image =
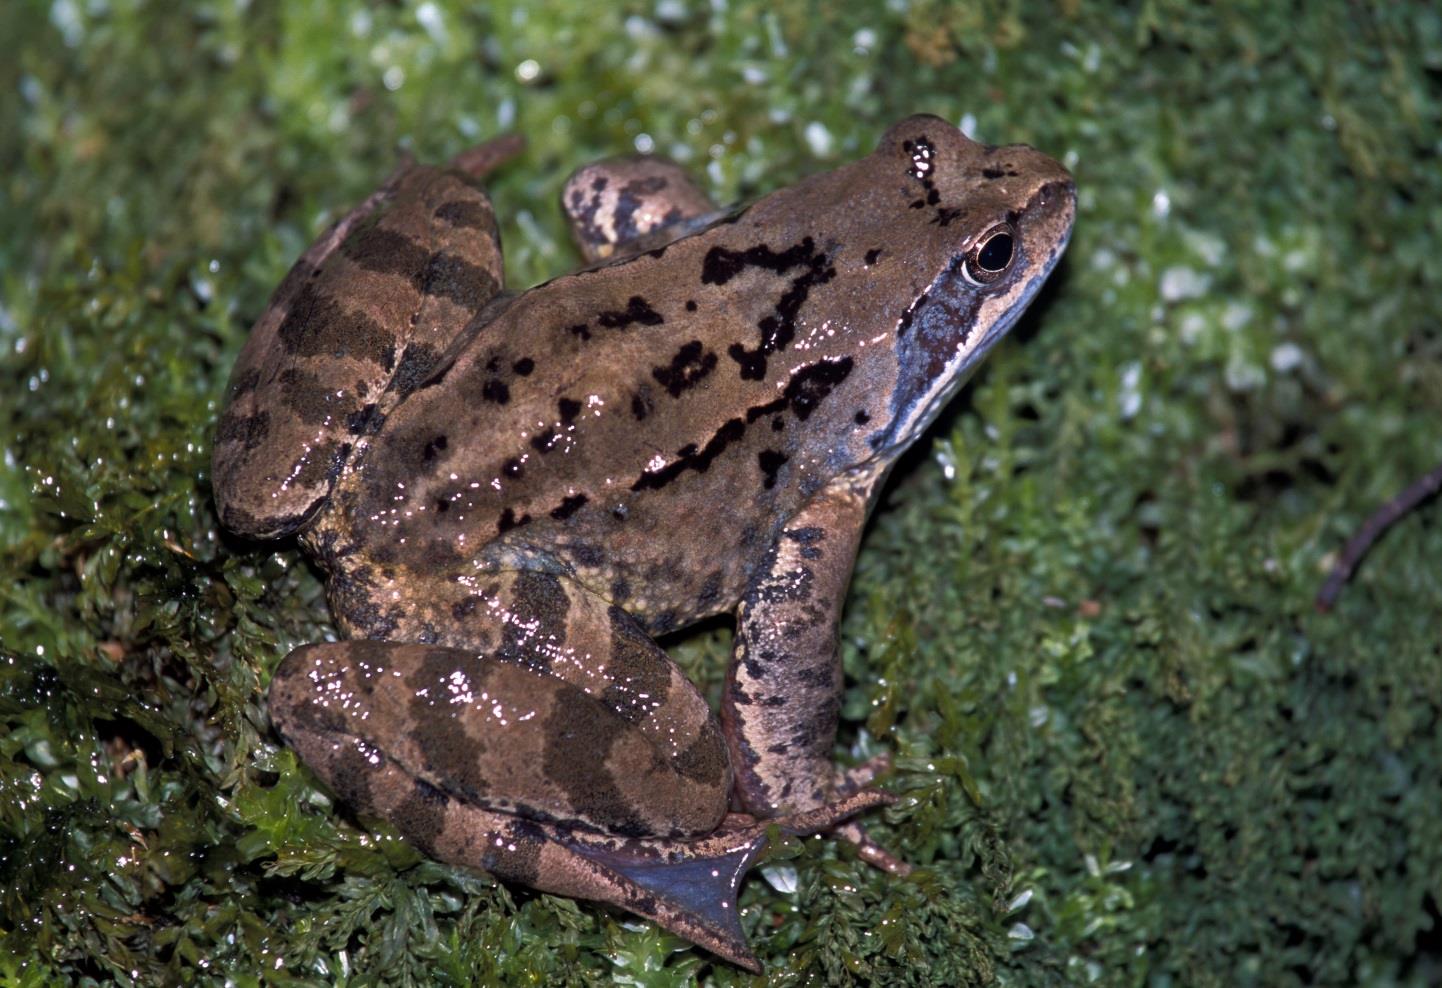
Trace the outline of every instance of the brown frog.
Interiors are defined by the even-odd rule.
[[[884,761],[839,772],[832,764],[841,683],[836,630],[860,535],[883,478],[1032,299],[1066,247],[1074,215],[1074,183],[1059,163],[1027,146],[982,146],[937,117],[915,116],[893,126],[870,156],[722,214],[671,163],[642,157],[593,165],[572,176],[562,197],[590,266],[514,296],[501,292],[502,261],[491,204],[476,178],[516,149],[505,139],[465,153],[446,170],[406,166],[320,238],[284,280],[239,357],[217,433],[213,477],[222,522],[257,540],[295,534],[326,572],[333,617],[348,641],[299,647],[276,670],[269,705],[277,729],[326,783],[357,810],[386,818],[433,856],[556,893],[605,901],[648,918],[738,964],[759,971],[736,916],[736,889],[773,823],[792,833],[836,832],[879,866],[905,870],[848,818],[890,798],[869,785]],[[736,614],[735,642],[719,718],[651,637],[726,611]]]

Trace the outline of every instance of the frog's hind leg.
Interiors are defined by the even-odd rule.
[[[475,181],[477,171],[492,166],[515,149],[504,140],[488,154],[478,148],[460,170],[407,166],[329,229],[300,258],[274,294],[237,360],[217,428],[213,458],[214,491],[221,519],[228,529],[255,538],[274,538],[300,529],[323,503],[346,460],[384,410],[427,378],[450,342],[500,290],[504,273],[491,200]]]
[[[641,915],[753,971],[758,969],[737,919],[736,888],[765,842],[768,824],[799,834],[829,829],[851,814],[889,800],[872,791],[778,820],[756,822],[727,815],[731,775],[719,723],[689,681],[626,613],[561,575],[511,570],[436,585],[413,595],[428,604],[392,629],[397,636],[426,636],[436,645],[363,640],[302,647],[285,659],[271,684],[270,711],[277,728],[315,772],[357,810],[388,819],[429,852],[449,862],[477,867],[542,890],[603,901]]]
[[[455,864],[485,869],[501,878],[557,894],[605,902],[648,919],[748,970],[761,971],[740,925],[736,897],[740,881],[765,844],[768,822],[800,835],[831,829],[847,816],[879,803],[876,794],[864,794],[782,821],[744,822],[689,839],[621,837],[494,808],[508,802],[500,796],[548,766],[580,780],[592,773],[595,794],[603,796],[617,747],[597,735],[597,704],[568,691],[561,681],[465,650],[369,641],[355,641],[303,647],[289,655],[271,684],[270,713],[280,732],[317,774],[356,812],[388,820],[430,855]]]
[[[716,207],[693,183],[681,167],[661,157],[633,156],[605,160],[579,168],[568,180],[562,192],[562,203],[578,246],[588,263],[619,258],[658,247],[689,231],[697,220],[715,215]]]

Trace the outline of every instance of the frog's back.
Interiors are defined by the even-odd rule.
[[[780,519],[805,495],[787,474],[795,447],[772,375],[744,380],[725,347],[740,319],[754,341],[759,316],[734,297],[705,289],[698,276],[708,245],[683,242],[625,266],[571,275],[525,294],[475,336],[449,369],[396,407],[338,489],[335,507],[351,520],[346,546],[369,561],[448,571],[547,560],[570,567],[591,588],[659,625],[677,624],[729,607]],[[718,519],[730,519],[731,528],[718,532]]]
[[[308,537],[334,570],[397,570],[455,579],[498,567],[537,566],[569,571],[582,583],[638,616],[651,630],[663,630],[732,607],[782,527],[812,494],[841,474],[873,476],[915,431],[897,440],[897,421],[917,422],[938,399],[982,299],[938,296],[930,314],[917,309],[941,278],[954,279],[969,239],[993,224],[1036,177],[1002,165],[1030,148],[982,148],[934,118],[915,118],[892,131],[875,154],[777,193],[689,237],[614,264],[565,276],[520,295],[488,323],[474,327],[452,360],[395,405],[345,468],[328,511]]]
[[[818,484],[835,452],[815,413],[823,403],[857,403],[847,392],[865,386],[812,312],[846,318],[837,301],[820,298],[836,287],[839,244],[823,238],[794,208],[775,209],[773,199],[806,193],[805,183],[707,230],[623,263],[568,275],[526,293],[470,337],[453,362],[397,405],[341,480],[319,540],[334,564],[338,555],[450,573],[538,558],[572,568],[584,583],[658,626],[676,624],[729,607],[778,526]]]

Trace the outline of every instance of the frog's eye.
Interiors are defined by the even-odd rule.
[[[1016,253],[1014,231],[1008,224],[1001,224],[992,228],[980,237],[967,255],[964,266],[965,275],[976,284],[985,285],[996,281],[1010,269]]]

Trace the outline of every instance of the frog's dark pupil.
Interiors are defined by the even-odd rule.
[[[998,233],[989,239],[982,247],[977,256],[977,262],[982,269],[988,272],[997,272],[1003,270],[1010,262],[1013,250],[1013,238],[1007,233]]]

